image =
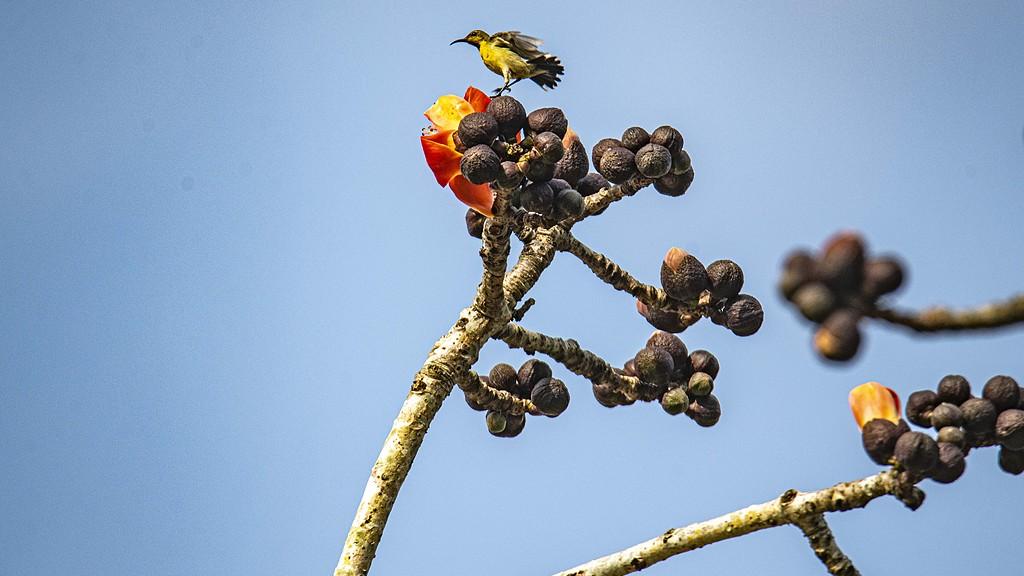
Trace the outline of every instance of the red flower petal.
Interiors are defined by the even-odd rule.
[[[900,419],[900,401],[896,392],[876,382],[868,382],[854,388],[849,395],[849,402],[857,424],[861,428],[871,420],[881,418],[898,424]]]
[[[469,102],[473,110],[477,112],[484,112],[491,100],[486,94],[473,86],[469,86],[466,91],[464,99]]]
[[[459,174],[462,155],[447,145],[437,142],[432,139],[440,134],[444,134],[446,139],[450,133],[440,132],[432,136],[421,136],[421,143],[427,164],[433,173],[439,185],[443,187],[447,185],[455,175]]]
[[[492,217],[493,193],[488,184],[474,185],[460,173],[454,176],[448,184],[457,198],[466,205],[487,217]]]

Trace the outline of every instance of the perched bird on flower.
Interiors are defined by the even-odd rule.
[[[485,66],[494,73],[502,76],[505,83],[501,88],[495,90],[494,95],[499,96],[521,80],[530,79],[544,89],[555,88],[565,70],[560,61],[553,55],[540,51],[541,40],[515,31],[500,32],[489,34],[481,30],[474,30],[463,38],[455,40],[450,44],[466,43],[477,47]]]

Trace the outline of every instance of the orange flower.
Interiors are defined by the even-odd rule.
[[[446,95],[439,98],[424,114],[433,123],[420,138],[426,161],[440,186],[449,186],[458,199],[471,208],[488,217],[492,216],[493,193],[488,184],[474,185],[460,173],[460,164],[463,154],[456,150],[453,136],[463,117],[471,113],[485,111],[490,99],[487,95],[470,85],[463,98],[453,95]]]
[[[862,428],[868,422],[877,418],[886,419],[898,425],[900,418],[900,402],[899,397],[895,391],[876,382],[867,382],[852,389],[849,395],[849,402],[858,426]]]

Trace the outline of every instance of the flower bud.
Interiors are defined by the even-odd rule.
[[[517,436],[524,430],[526,418],[524,414],[515,415],[504,413],[493,412],[488,412],[487,420],[489,432],[498,437],[509,438]],[[500,418],[504,420],[504,425],[499,432],[495,432],[491,425],[492,420],[491,413],[500,414]],[[495,428],[499,422],[498,417],[495,417]]]
[[[915,425],[928,428],[931,427],[931,416],[933,409],[941,403],[936,393],[929,390],[920,390],[912,393],[907,400],[905,411],[908,420]]]
[[[561,414],[568,407],[570,399],[569,391],[565,384],[561,380],[554,378],[543,378],[533,388],[530,398],[532,402],[540,412],[549,417],[555,417]]]
[[[517,374],[518,387],[517,390],[517,396],[524,399],[530,398],[533,389],[541,380],[552,377],[552,372],[550,366],[541,360],[535,359],[530,359],[522,364]]]
[[[673,247],[667,252],[661,267],[661,279],[662,287],[669,296],[677,300],[686,301],[695,299],[710,286],[707,271],[697,258],[678,248]]]
[[[850,232],[843,232],[835,235],[827,242],[820,262],[817,269],[820,279],[838,291],[847,293],[857,291],[861,286],[864,270],[865,248],[860,235]]]
[[[726,325],[736,336],[749,336],[755,334],[763,324],[763,309],[759,301],[751,295],[741,294],[736,297],[728,300],[725,308],[726,318]]]
[[[495,180],[496,185],[504,189],[512,189],[516,187],[522,182],[524,175],[518,164],[511,161],[506,161],[501,163],[501,170]]]
[[[498,136],[498,123],[494,116],[485,112],[474,112],[463,117],[458,126],[458,137],[462,144],[469,148],[479,145],[490,145],[493,140]]]
[[[961,409],[963,416],[963,427],[965,431],[977,436],[984,437],[993,433],[995,424],[997,417],[997,411],[992,402],[987,399],[981,398],[970,398],[961,405]]]
[[[672,153],[672,165],[670,173],[674,175],[679,176],[691,170],[692,166],[692,161],[688,152],[684,149],[680,149]]]
[[[467,149],[460,162],[460,170],[467,179],[474,184],[483,184],[495,180],[502,173],[501,162],[497,154],[488,145],[480,144]]]
[[[893,454],[897,440],[904,433],[909,431],[888,420],[880,418],[876,418],[866,422],[862,429],[862,443],[866,452],[873,461],[880,465],[887,465]]]
[[[510,96],[500,96],[492,98],[486,109],[486,111],[496,119],[500,134],[507,139],[513,140],[517,132],[523,128],[526,124],[526,111],[522,104],[517,100]]]
[[[1008,409],[1001,412],[996,419],[995,428],[995,437],[998,442],[1007,449],[1017,451],[1024,450],[1024,410],[1016,409]]]
[[[554,165],[538,160],[527,163],[524,174],[530,182],[538,183],[550,181],[554,176],[555,169]]]
[[[964,431],[960,427],[948,426],[938,430],[937,440],[940,444],[945,443],[956,445],[962,449],[966,447],[966,439]]]
[[[555,170],[554,177],[566,180],[572,186],[576,186],[579,181],[587,175],[590,167],[587,153],[585,147],[575,133],[570,130],[563,142],[564,148],[564,154],[560,160],[555,164]],[[568,144],[564,141],[568,139]]]
[[[685,389],[681,387],[677,387],[669,390],[663,394],[660,400],[660,404],[665,412],[671,415],[677,415],[683,413],[688,408],[690,401]]]
[[[717,378],[720,367],[719,362],[713,354],[706,350],[696,350],[689,355],[690,364],[693,372],[702,372],[707,374],[713,378]]]
[[[961,409],[956,405],[949,403],[941,403],[933,409],[930,420],[933,428],[937,430],[949,426],[958,427],[962,425],[963,421],[963,415]]]
[[[810,282],[797,289],[792,298],[793,302],[804,317],[812,322],[821,323],[837,308],[838,302],[832,290],[822,282]]]
[[[647,320],[650,325],[656,328],[667,332],[676,333],[684,331],[688,326],[682,319],[680,315],[674,312],[649,307],[638,300],[636,303],[637,312]]]
[[[635,160],[636,166],[638,170],[644,177],[651,178],[658,178],[669,173],[672,161],[671,153],[664,147],[654,144],[647,144],[636,151]]]
[[[894,458],[908,470],[914,473],[923,474],[934,468],[938,462],[939,452],[937,443],[928,435],[920,432],[907,432],[900,436],[895,445],[894,452]]]
[[[523,208],[528,211],[544,215],[548,215],[552,212],[554,195],[553,190],[547,182],[531,182],[522,191],[520,195],[520,202]]]
[[[612,138],[605,138],[597,142],[592,149],[591,156],[591,161],[595,170],[599,169],[601,160],[605,152],[612,148],[620,147],[624,146],[620,140]]]
[[[667,350],[656,348],[644,348],[637,353],[634,358],[634,365],[639,378],[643,381],[662,387],[666,386],[673,371],[674,365],[671,354]]]
[[[691,396],[696,397],[701,397],[709,395],[714,390],[714,382],[712,377],[704,372],[695,372],[690,378],[688,382],[687,389]]]
[[[669,353],[672,358],[674,367],[677,368],[689,362],[688,353],[687,349],[684,343],[680,338],[673,334],[662,330],[656,330],[648,339],[646,343],[646,348],[661,349]]]
[[[928,475],[935,481],[944,484],[948,484],[953,482],[962,476],[966,467],[966,463],[964,454],[960,448],[952,444],[939,442],[938,445],[938,459],[937,464]]]
[[[861,288],[861,292],[868,300],[873,301],[884,295],[895,291],[902,285],[904,278],[903,265],[894,258],[880,258],[867,261],[864,267],[863,280]]]
[[[815,278],[817,263],[814,257],[808,252],[801,250],[790,253],[786,258],[783,265],[783,274],[780,280],[779,287],[781,293],[787,300],[791,300],[798,289]]]
[[[527,117],[527,124],[530,130],[534,133],[553,132],[560,138],[564,137],[568,128],[568,122],[561,109],[552,107],[547,108],[542,108],[532,111]]]
[[[1009,450],[1005,447],[1001,447],[998,456],[998,464],[1001,469],[1006,472],[1013,475],[1020,475],[1024,470],[1024,451],[1013,451]]]
[[[744,278],[743,272],[739,265],[730,260],[718,260],[711,263],[706,269],[709,280],[711,293],[714,299],[718,300],[731,298],[737,296],[740,292],[743,286]]]
[[[612,186],[602,175],[596,172],[592,172],[581,178],[577,183],[576,188],[582,196],[586,197],[595,194],[601,190]]]
[[[706,427],[714,426],[720,419],[721,415],[721,409],[720,402],[714,394],[709,394],[708,396],[696,398],[692,400],[687,411],[687,415],[696,422],[699,426]]]
[[[650,143],[659,145],[664,147],[674,154],[682,148],[684,142],[682,134],[676,129],[668,125],[663,125],[654,130],[651,134],[650,139]]]
[[[516,370],[511,365],[504,363],[499,363],[492,367],[488,377],[489,385],[493,388],[511,393],[517,395],[519,389]]]
[[[827,318],[815,334],[814,339],[814,346],[821,356],[831,361],[848,361],[856,355],[861,341],[861,336],[858,325],[860,315],[848,309],[838,309]]]
[[[649,143],[650,139],[650,135],[644,128],[635,126],[626,129],[621,138],[622,146],[635,153],[642,147]]]
[[[937,396],[940,401],[960,405],[972,396],[969,382],[962,375],[947,375],[942,378],[937,387]]]
[[[657,192],[664,195],[672,197],[676,197],[684,195],[694,180],[694,171],[692,165],[688,170],[678,175],[672,172],[670,172],[655,180],[654,185]]]
[[[482,238],[483,229],[486,217],[472,209],[468,209],[465,218],[467,230],[470,236],[478,239]]]
[[[560,190],[554,199],[554,210],[556,219],[561,220],[569,218],[575,218],[583,215],[585,207],[582,195],[577,191],[570,188]]]
[[[983,389],[982,396],[992,402],[996,409],[999,411],[1017,407],[1020,400],[1020,390],[1016,381],[1012,378],[1007,376],[1000,375],[993,377],[987,381]]]
[[[534,149],[540,154],[540,158],[542,162],[553,165],[559,161],[564,155],[565,150],[561,138],[552,132],[543,132],[534,136],[533,140],[534,144]]]
[[[605,151],[598,166],[598,171],[611,182],[616,183],[623,183],[633,176],[636,171],[635,156],[633,152],[624,147],[614,147]]]

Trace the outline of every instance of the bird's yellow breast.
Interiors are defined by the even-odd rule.
[[[530,67],[521,57],[512,51],[506,48],[496,46],[488,42],[481,43],[479,50],[481,58],[487,68],[496,74],[513,78],[522,78],[529,77],[531,72]]]

